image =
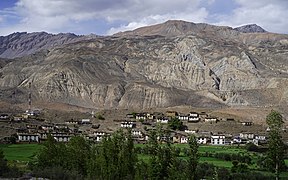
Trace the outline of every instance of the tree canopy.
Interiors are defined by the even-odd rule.
[[[284,143],[283,143],[281,134],[283,122],[283,118],[281,114],[278,112],[273,110],[267,115],[266,119],[266,123],[268,124],[270,130],[269,133],[268,151],[267,155],[266,164],[267,167],[270,171],[275,172],[276,179],[279,179],[280,172],[284,170],[286,167],[285,168],[284,156],[285,152]]]

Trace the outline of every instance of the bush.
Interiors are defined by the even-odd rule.
[[[250,143],[246,144],[246,150],[249,151],[258,152],[258,146],[257,146],[253,143]]]
[[[101,120],[105,120],[105,118],[100,114],[98,114],[97,117],[97,119]]]
[[[56,166],[54,167],[49,167],[42,169],[37,169],[33,171],[33,176],[38,177],[52,179],[70,180],[80,180],[84,178],[76,171],[63,169],[64,168],[60,166]]]

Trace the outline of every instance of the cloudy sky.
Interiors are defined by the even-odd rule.
[[[134,29],[138,27],[160,23],[173,19],[183,20],[197,23],[201,22],[219,25],[223,25],[235,27],[246,24],[257,24],[271,32],[284,33],[288,34],[288,0],[0,0],[0,36],[6,35],[15,32],[27,32],[44,31],[52,33],[67,32],[72,32],[78,34],[88,34],[92,33],[100,35],[112,34],[121,31]]]

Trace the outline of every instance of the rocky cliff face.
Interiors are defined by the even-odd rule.
[[[0,71],[1,76],[0,83],[2,94],[1,98],[6,101],[15,101],[23,102],[28,98],[29,82],[31,82],[32,100],[66,103],[91,108],[136,108],[165,107],[179,105],[187,105],[205,107],[214,107],[232,105],[248,105],[257,106],[287,104],[288,99],[286,87],[288,74],[287,54],[288,50],[288,36],[268,33],[254,34],[245,34],[228,27],[220,27],[202,24],[197,24],[180,21],[170,21],[154,26],[141,28],[135,31],[120,33],[110,37],[94,37],[90,39],[79,40],[41,50],[33,54],[11,60],[3,60],[3,65]]]

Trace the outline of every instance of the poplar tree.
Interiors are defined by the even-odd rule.
[[[188,152],[188,163],[186,173],[187,171],[187,178],[191,180],[197,179],[196,178],[196,171],[198,163],[199,158],[198,149],[199,146],[197,142],[197,138],[193,135],[191,135],[188,140],[189,147]]]
[[[270,114],[268,114],[266,118],[266,122],[268,125],[270,130],[269,132],[268,151],[267,157],[268,161],[267,161],[270,171],[274,172],[275,174],[276,180],[278,180],[280,175],[280,172],[285,168],[284,155],[284,150],[285,152],[284,146],[284,142],[283,144],[281,133],[283,124],[283,120],[282,116],[279,112],[272,110]]]

